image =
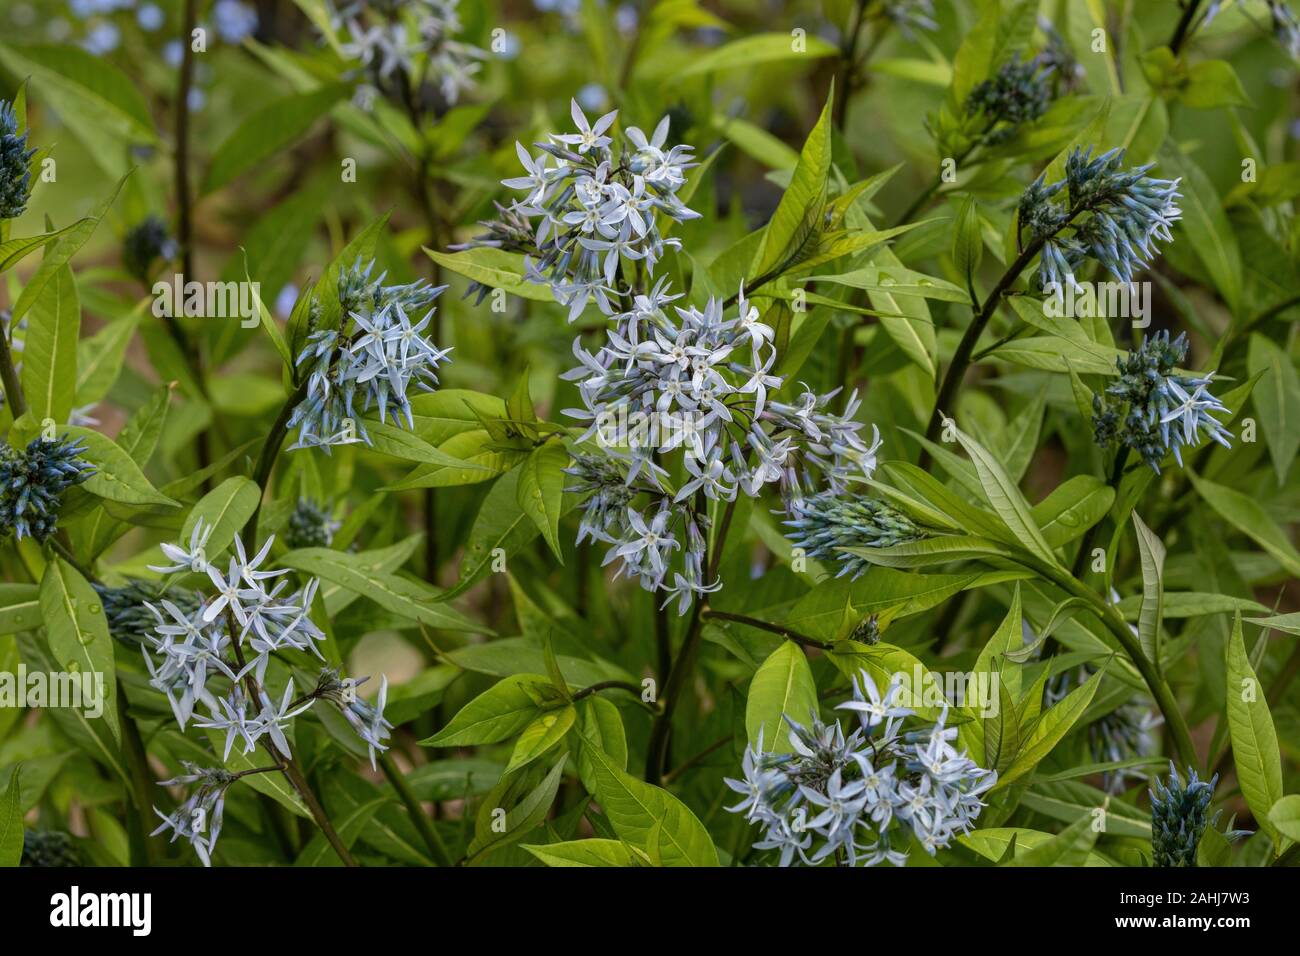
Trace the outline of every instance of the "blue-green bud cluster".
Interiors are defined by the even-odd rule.
[[[294,510],[289,518],[285,536],[286,545],[292,549],[311,547],[329,547],[332,543],[335,532],[340,528],[340,522],[335,521],[327,508],[310,498],[300,497],[297,502]]]
[[[85,862],[71,834],[61,831],[27,830],[23,836],[22,852],[20,866],[34,868],[60,868],[85,866]]]
[[[127,272],[139,281],[147,284],[151,267],[157,260],[170,261],[177,256],[178,246],[171,236],[165,222],[157,215],[149,215],[129,231],[125,237],[122,250],[123,265]]]
[[[1207,825],[1213,825],[1219,816],[1209,817],[1208,810],[1218,778],[1217,774],[1208,782],[1200,781],[1194,768],[1188,768],[1188,780],[1185,786],[1171,760],[1168,782],[1162,782],[1158,777],[1154,782],[1154,789],[1150,791],[1153,861],[1156,867],[1196,867],[1197,848]]]
[[[36,151],[27,147],[28,135],[26,131],[19,133],[17,114],[9,102],[0,100],[0,219],[15,219],[24,212],[31,190],[29,162]]]
[[[1018,58],[1003,65],[993,77],[978,84],[971,92],[965,104],[968,115],[982,115],[989,125],[981,141],[992,146],[1009,140],[1022,125],[1039,119],[1047,110],[1053,98],[1053,89],[1050,81],[1051,69],[1046,67],[1037,58],[1023,62]]]
[[[0,444],[0,538],[14,532],[17,538],[31,537],[42,542],[52,534],[57,526],[62,494],[68,488],[83,482],[94,473],[94,467],[78,456],[86,449],[80,441],[70,443],[65,437],[50,442],[38,437],[30,442],[25,451],[16,451],[8,443]]]
[[[883,548],[923,538],[927,535],[908,516],[886,503],[866,496],[846,497],[830,491],[806,497],[792,499],[786,508],[787,520],[783,523],[792,528],[785,533],[794,546],[803,549],[808,558],[839,561],[841,567],[837,577],[849,574],[855,579],[868,569],[870,563],[860,556],[840,550],[847,547]]]

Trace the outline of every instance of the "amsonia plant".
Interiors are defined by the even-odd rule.
[[[1284,0],[793,0],[584,0],[580,2],[23,0],[0,12],[0,866],[196,866],[1184,867],[1293,865],[1300,856],[1300,549],[1300,375],[1294,322],[1300,315],[1300,18]]]

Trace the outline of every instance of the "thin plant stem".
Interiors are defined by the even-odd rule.
[[[702,633],[703,600],[696,600],[681,648],[669,671],[667,679],[663,684],[659,698],[662,709],[652,725],[647,755],[645,779],[654,784],[660,783],[666,770],[672,715],[693,671]],[[726,506],[707,563],[706,582],[716,579],[727,534],[731,524],[736,502],[734,497]]]
[[[926,438],[933,441],[937,438],[948,406],[952,403],[970,365],[975,346],[1003,297],[1039,253],[1047,242],[1068,226],[1080,215],[1089,210],[1087,204],[1074,208],[1051,233],[1035,237],[1027,244],[1001,277],[967,327],[941,383],[926,431]],[[927,467],[930,459],[928,452],[923,448],[920,460],[921,468]]]
[[[1172,52],[1177,55],[1184,43],[1191,35],[1191,28],[1201,0],[1184,0],[1183,7],[1183,12],[1176,26],[1170,41],[1169,46]]]
[[[450,854],[406,779],[388,753],[382,753],[379,759],[380,768],[408,810],[411,819],[436,864],[441,867],[448,867],[454,865]]]
[[[281,754],[265,736],[260,741],[263,747],[296,792],[335,853],[346,867],[358,867],[357,862],[339,836],[322,805],[316,796],[295,758],[291,755]],[[236,638],[240,628],[229,605],[226,610],[227,627],[231,636],[231,646],[239,671],[245,671],[246,667],[241,643]],[[255,704],[263,697],[263,689],[253,674],[249,672],[244,676],[245,688],[250,702]]]
[[[926,432],[926,438],[932,441],[938,436],[945,414],[945,409],[952,401],[969,366],[975,346],[1003,296],[1046,243],[1046,236],[1030,242],[1008,268],[967,327],[941,383]],[[929,462],[928,454],[922,453],[922,468]]]
[[[243,528],[242,537],[248,546],[255,549],[257,542],[257,530],[262,498],[269,489],[270,478],[278,455],[286,434],[289,420],[295,408],[306,398],[309,383],[305,381],[298,385],[282,407],[262,447],[253,477],[260,490],[258,502]]]
[[[3,329],[0,327],[0,382],[3,386],[6,399],[15,420],[22,416],[27,410],[27,406],[18,375],[14,365],[9,343]]]
[[[174,172],[177,210],[177,239],[185,282],[194,279],[194,256],[192,194],[190,179],[190,94],[193,87],[195,67],[193,45],[193,36],[197,20],[197,0],[184,0],[182,12],[182,58],[180,66],[175,106]],[[166,326],[194,375],[199,393],[207,401],[208,397],[203,377],[203,363],[197,347],[193,347],[174,317],[167,317]],[[196,450],[200,471],[211,463],[211,438],[209,429],[205,428],[198,433]],[[211,483],[209,479],[204,481],[205,490]]]
[[[856,71],[857,48],[862,28],[865,22],[865,13],[872,0],[858,0],[854,7],[853,18],[849,31],[845,34],[845,41],[841,44],[837,86],[840,94],[834,106],[833,121],[834,127],[843,132]]]
[[[810,637],[787,627],[740,614],[715,610],[706,606],[701,613],[703,618],[739,623],[779,635],[802,646],[824,650],[830,650],[834,644]]]

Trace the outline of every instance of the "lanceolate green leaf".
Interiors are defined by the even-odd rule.
[[[911,361],[924,370],[929,379],[937,377],[937,339],[929,307],[924,297],[913,295],[896,295],[886,286],[878,285],[867,290],[868,298],[872,306],[880,312],[879,320],[886,333]],[[878,249],[870,256],[879,273],[903,268],[901,261],[892,249],[886,246]],[[865,213],[858,212],[854,219],[862,222],[865,228],[871,228]]]
[[[8,635],[37,626],[40,622],[39,589],[37,585],[18,583],[0,583],[0,635]]]
[[[758,64],[790,60],[810,63],[819,58],[837,55],[833,45],[816,36],[805,36],[802,48],[796,44],[789,33],[777,32],[742,37],[725,44],[695,59],[678,75],[685,77],[708,73],[732,70],[751,70]]]
[[[477,862],[488,854],[521,839],[544,820],[555,798],[566,762],[562,759],[557,761],[546,776],[533,786],[528,786],[535,777],[531,769],[504,776],[482,802],[475,828],[475,837],[468,849],[471,861]]]
[[[631,845],[644,851],[652,861],[664,866],[718,866],[717,852],[707,831],[690,809],[669,792],[638,779],[620,769],[596,746],[584,742],[589,757],[596,786],[595,796],[619,837]]]
[[[77,357],[77,374],[74,405],[78,407],[94,404],[102,399],[113,385],[121,371],[126,350],[143,315],[143,309],[135,309],[129,314],[110,323],[88,338],[81,340],[78,344]]]
[[[46,249],[40,265],[27,282],[12,309],[12,321],[20,320],[43,294],[46,286],[57,278],[62,268],[68,264],[74,254],[84,246],[117,198],[131,173],[127,173],[117,182],[109,195],[90,216],[84,217],[63,231],[53,245]]]
[[[73,743],[112,774],[114,779],[129,787],[131,783],[118,737],[113,731],[114,727],[101,718],[91,717],[87,709],[75,707],[48,708],[45,713]],[[56,673],[67,670],[65,662],[57,662],[51,651],[48,637],[39,636],[35,631],[20,632],[17,639],[22,661],[30,671],[42,670],[47,673]],[[42,615],[46,614],[43,600]]]
[[[1017,867],[1070,866],[1084,865],[1098,837],[1098,831],[1093,817],[1089,815],[1080,818],[1051,839],[1023,853],[1019,853],[1007,866]]]
[[[818,708],[817,689],[804,651],[792,641],[784,641],[763,663],[753,677],[747,697],[745,723],[750,747],[757,747],[761,736],[763,751],[775,753],[789,753],[793,749],[789,741],[789,727],[783,718],[787,716],[804,726]]]
[[[554,297],[549,286],[524,280],[525,267],[522,255],[495,248],[479,247],[452,253],[446,253],[431,249],[424,250],[428,256],[444,268],[493,289],[498,289],[525,299],[543,302],[553,302]]]
[[[77,374],[77,350],[80,325],[80,304],[75,280],[71,269],[66,265],[60,268],[35,302],[28,316],[28,329],[24,346],[22,376],[23,391],[34,419],[38,424],[50,419],[58,426],[66,422],[73,407]]]
[[[1291,574],[1300,577],[1300,555],[1283,532],[1255,498],[1228,487],[1201,478],[1189,471],[1188,476],[1197,491],[1223,519],[1239,531],[1251,538]]]
[[[462,593],[492,567],[493,562],[504,560],[539,535],[538,527],[525,513],[518,502],[519,469],[515,469],[498,479],[484,501],[469,537],[460,569],[460,581],[451,594]],[[564,503],[563,510],[567,511],[576,504],[576,500]]]
[[[1057,565],[1057,561],[1034,519],[1030,507],[1017,487],[1000,465],[986,449],[972,438],[954,428],[958,441],[971,457],[990,505],[1017,538],[1021,547],[1049,565]]]
[[[22,764],[18,764],[10,777],[7,788],[0,796],[0,868],[18,867],[21,860],[24,843],[24,817],[20,801]]]
[[[748,271],[750,279],[770,276],[797,255],[801,246],[809,240],[819,226],[821,213],[825,204],[831,158],[831,103],[828,99],[817,123],[805,142],[790,183],[763,233],[762,240]]]
[[[1162,176],[1172,179],[1180,178],[1182,229],[1221,295],[1234,312],[1240,309],[1243,283],[1241,254],[1236,235],[1223,210],[1221,200],[1213,184],[1199,166],[1170,143],[1160,151],[1159,171]]]
[[[650,865],[648,855],[618,840],[590,838],[581,840],[539,845],[526,845],[522,847],[550,867],[622,867]]]
[[[69,426],[59,430],[60,435],[83,442],[86,448],[81,456],[94,465],[96,470],[82,485],[89,492],[107,500],[133,505],[150,505],[175,506],[176,502],[157,491],[145,476],[139,465],[118,445],[100,432],[80,426]]]
[[[1115,493],[1106,483],[1090,475],[1079,475],[1067,480],[1031,509],[1031,514],[1051,548],[1059,547],[1082,535],[1106,515],[1114,501]]]
[[[1300,378],[1293,362],[1286,352],[1270,339],[1258,334],[1252,334],[1249,341],[1248,366],[1251,375],[1262,374],[1253,392],[1255,406],[1259,410],[1261,427],[1265,435],[1279,486],[1284,482],[1300,446]]]
[[[1300,795],[1293,794],[1282,798],[1275,803],[1269,813],[1269,819],[1273,826],[1280,834],[1293,841],[1300,841]]]
[[[1138,541],[1143,584],[1143,597],[1138,622],[1139,638],[1143,652],[1156,666],[1158,673],[1160,669],[1160,634],[1163,621],[1163,570],[1166,551],[1161,541],[1134,511],[1132,518]]]
[[[391,573],[372,569],[366,559],[325,548],[305,548],[289,552],[280,559],[281,564],[341,585],[401,616],[433,627],[451,630],[483,632],[487,630],[445,602],[450,594],[425,583]]]
[[[540,715],[544,689],[549,687],[548,679],[537,675],[519,675],[504,678],[464,706],[443,730],[420,742],[425,746],[443,747],[488,744],[510,739]]]
[[[577,716],[576,707],[572,703],[541,713],[526,726],[520,734],[505,770],[507,774],[526,765],[549,751],[561,741],[574,725]]]
[[[0,43],[0,63],[17,77],[30,77],[34,97],[56,109],[66,129],[86,145],[92,160],[113,176],[121,175],[125,168],[128,147],[132,145],[153,145],[157,140],[148,104],[137,85],[105,57],[95,55],[73,44],[12,45]]]
[[[252,480],[241,476],[234,476],[223,482],[199,500],[189,514],[181,532],[180,541],[187,546],[194,528],[201,521],[208,533],[204,550],[208,560],[215,561],[232,543],[236,535],[256,509],[262,492]],[[252,541],[244,543],[249,547],[253,545]]]
[[[86,220],[79,220],[65,227],[48,233],[34,236],[11,239],[0,243],[0,272],[4,272],[15,266],[29,254],[52,242]]]
[[[1265,693],[1247,654],[1239,614],[1235,619],[1226,650],[1226,706],[1234,763],[1242,793],[1258,825],[1272,839],[1275,854],[1281,851],[1278,831],[1268,814],[1283,794],[1281,759],[1276,731]]]
[[[472,462],[467,462],[430,445],[411,432],[396,425],[368,419],[365,423],[366,432],[370,439],[370,446],[376,452],[407,461],[433,465],[440,468],[482,472],[486,475],[491,475],[486,467]]]
[[[982,234],[982,227],[977,203],[973,197],[968,197],[960,206],[954,224],[952,254],[954,262],[958,272],[969,285],[973,282],[973,276],[980,266],[984,249]]]
[[[520,466],[516,490],[518,504],[537,527],[556,558],[563,564],[563,557],[558,532],[564,489],[568,477],[563,470],[569,465],[570,455],[560,441],[544,442],[533,450]]]
[[[117,744],[121,742],[116,702],[117,687],[114,649],[102,603],[90,584],[68,563],[56,556],[47,565],[40,587],[40,601],[49,652],[62,669],[60,681],[70,686],[73,682],[80,686],[80,710],[89,718],[103,721]]]

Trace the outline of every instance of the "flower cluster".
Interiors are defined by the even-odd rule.
[[[585,504],[580,537],[611,544],[605,563],[622,560],[621,573],[638,578],[646,590],[665,589],[683,614],[695,596],[718,589],[720,582],[707,580],[704,565],[707,517],[696,501],[758,497],[766,485],[776,484],[787,497],[822,482],[841,492],[852,479],[872,477],[880,435],[869,447],[858,434],[864,425],[851,419],[858,405],[852,398],[844,415],[827,409],[832,396],[806,392],[792,404],[768,399],[785,381],[772,373],[776,358],[773,329],[760,321],[758,310],[739,293],[737,318],[725,318],[723,304],[712,298],[703,309],[668,307],[675,299],[662,278],[650,292],[636,295],[595,355],[573,343],[580,365],[563,376],[577,381],[584,406],[565,413],[590,425],[578,441],[595,438],[604,455],[598,462],[586,457],[568,471],[582,482],[571,490],[592,493]],[[680,449],[686,481],[671,489],[660,456]],[[670,559],[676,550],[682,551],[683,572],[673,572],[667,587]],[[643,511],[632,504],[639,494],[651,501]]]
[[[181,761],[185,772],[165,781],[160,781],[161,786],[197,785],[173,813],[167,814],[155,807],[154,811],[163,821],[151,835],[156,835],[168,831],[172,832],[171,842],[181,839],[188,840],[204,865],[211,866],[211,856],[222,827],[226,791],[240,776],[222,768],[205,768],[188,761]]]
[[[28,131],[19,132],[17,115],[13,107],[8,101],[0,100],[0,219],[14,219],[21,215],[25,209],[31,190],[29,163],[35,152],[35,148],[28,148]]]
[[[502,235],[515,236],[522,221],[538,220],[523,248],[529,253],[526,279],[550,286],[557,300],[569,307],[569,320],[573,322],[592,299],[606,316],[616,314],[615,301],[631,292],[623,278],[624,265],[631,263],[651,274],[666,248],[678,246],[677,240],[662,237],[655,217],[658,212],[677,222],[699,217],[676,197],[693,157],[690,145],[666,146],[670,120],[663,118],[650,136],[633,126],[620,135],[616,150],[612,128],[618,111],[609,112],[591,124],[575,99],[570,109],[577,132],[551,135],[552,142],[535,144],[542,152],[534,156],[519,142],[515,149],[527,175],[503,180],[503,185],[526,192],[524,198],[511,206],[512,220],[489,227],[488,234],[470,244],[501,245]]]
[[[1188,768],[1188,780],[1185,787],[1171,760],[1168,782],[1162,782],[1158,777],[1154,782],[1154,789],[1150,791],[1153,861],[1156,867],[1195,867],[1197,850],[1206,826],[1216,823],[1219,813],[1209,818],[1208,810],[1218,778],[1217,773],[1208,783],[1199,780],[1194,768]]]
[[[734,319],[720,300],[683,309],[663,276],[648,289],[640,287],[666,249],[677,244],[659,234],[657,212],[677,221],[698,216],[675,197],[692,159],[690,146],[666,146],[670,123],[664,118],[651,136],[629,128],[615,153],[612,112],[591,124],[575,101],[571,109],[578,132],[554,135],[536,158],[516,144],[528,176],[503,181],[506,186],[528,191],[470,244],[525,252],[529,280],[548,283],[574,321],[591,301],[615,323],[595,353],[574,342],[578,366],[562,377],[577,382],[583,406],[565,413],[587,425],[579,443],[594,439],[600,454],[579,454],[568,471],[578,482],[568,490],[587,495],[578,538],[610,544],[604,563],[620,562],[618,574],[638,579],[645,590],[664,590],[684,614],[695,598],[721,587],[706,565],[707,501],[734,501],[737,495],[756,497],[774,483],[786,497],[825,487],[841,493],[851,481],[872,476],[881,439],[876,431],[870,446],[859,436],[856,394],[838,415],[829,408],[836,391],[822,396],[807,390],[793,403],[774,398],[785,380],[776,374],[775,332],[740,288]],[[680,452],[683,481],[672,488],[662,456]],[[627,285],[624,269],[634,265],[637,281]]]
[[[366,677],[355,679],[342,678],[337,668],[322,668],[315,690],[311,696],[316,699],[329,701],[335,705],[363,742],[368,745],[373,769],[376,751],[386,751],[387,745],[383,742],[391,736],[390,732],[393,726],[384,716],[388,687],[386,675],[381,675],[379,691],[373,704],[360,697],[356,692],[358,687],[370,678]]]
[[[150,214],[129,230],[124,238],[122,254],[123,264],[127,272],[143,284],[148,284],[152,266],[157,261],[168,262],[178,255],[178,245],[171,236],[166,224],[159,216]]]
[[[883,694],[865,671],[853,681],[853,698],[838,707],[857,713],[860,726],[847,736],[839,722],[824,724],[814,712],[807,727],[786,716],[793,753],[764,753],[761,740],[744,754],[744,780],[725,779],[726,784],[745,798],[729,809],[764,827],[764,834],[753,849],[777,851],[782,867],[798,861],[813,866],[832,859],[853,866],[873,866],[886,861],[899,866],[906,864],[912,837],[931,855],[948,846],[955,835],[969,832],[985,804],[979,798],[997,782],[997,772],[981,768],[951,744],[958,730],[945,726],[946,711],[934,724],[904,732],[902,724],[915,713],[899,703],[903,694],[902,675],[895,676]]]
[[[438,382],[436,370],[451,349],[440,350],[423,334],[434,314],[433,301],[446,287],[428,287],[422,280],[411,284],[384,286],[385,273],[373,279],[374,260],[363,266],[359,261],[349,270],[341,270],[338,287],[342,318],[341,328],[316,328],[295,364],[309,369],[307,395],[292,413],[287,427],[299,429],[296,447],[321,447],[371,441],[358,414],[377,407],[381,422],[386,422],[390,407],[398,423],[404,417],[409,427],[414,427],[408,391],[412,384],[431,392]]]
[[[290,548],[327,547],[332,543],[333,537],[342,524],[335,520],[327,509],[310,498],[299,498],[289,518],[284,540]]]
[[[175,601],[167,594],[145,604],[155,624],[141,647],[151,686],[165,694],[181,729],[190,724],[225,735],[222,763],[227,761],[236,742],[246,756],[262,745],[278,770],[292,755],[286,732],[292,720],[321,699],[336,705],[370,748],[372,764],[391,726],[382,717],[387,681],[375,705],[356,699],[355,688],[364,682],[339,678],[338,672],[326,666],[314,691],[296,699],[291,677],[277,699],[267,690],[266,679],[271,656],[303,651],[322,658],[317,646],[326,636],[308,616],[320,582],[313,578],[297,591],[289,591],[286,569],[273,570],[263,567],[274,539],[270,538],[250,559],[238,534],[233,540],[233,554],[224,568],[204,550],[213,527],[198,522],[187,545],[165,543],[160,547],[169,563],[149,568],[167,576],[206,578],[207,587],[196,594],[194,603]],[[165,784],[200,784],[175,814],[163,814],[163,829],[190,841],[206,865],[220,828],[222,803],[226,788],[243,774],[187,766],[187,773]]]
[[[402,101],[412,96],[421,97],[424,81],[433,80],[445,104],[454,106],[462,94],[470,90],[486,53],[478,48],[454,39],[463,29],[458,12],[459,0],[413,0],[409,2],[394,0],[350,0],[334,12],[332,19],[336,28],[346,23],[349,36],[340,46],[344,55],[361,64],[369,86]]]
[[[63,491],[85,481],[95,473],[95,468],[79,456],[85,449],[84,443],[63,438],[52,441],[36,438],[29,443],[24,451],[18,451],[7,443],[0,444],[0,538],[13,532],[19,540],[29,536],[42,543],[53,534],[57,526]]]
[[[1172,451],[1180,466],[1182,446],[1194,447],[1200,443],[1202,428],[1207,436],[1225,447],[1230,447],[1231,434],[1210,413],[1229,410],[1207,390],[1214,374],[1194,378],[1177,374],[1175,369],[1186,356],[1188,347],[1185,332],[1171,341],[1166,330],[1146,339],[1141,346],[1116,362],[1119,373],[1118,380],[1107,388],[1104,395],[1095,395],[1093,423],[1095,439],[1099,445],[1108,446],[1117,442],[1135,451],[1156,473],[1166,453]]]
[[[867,496],[845,497],[833,491],[826,491],[811,496],[792,498],[787,507],[785,524],[792,529],[787,535],[795,547],[803,549],[806,556],[818,560],[839,561],[840,569],[836,576],[851,575],[855,580],[871,566],[864,557],[842,550],[849,547],[881,548],[921,539],[927,535],[909,517],[887,503]]]
[[[984,144],[997,145],[1012,138],[1022,125],[1038,120],[1047,110],[1053,98],[1053,89],[1050,80],[1052,68],[1037,58],[1026,61],[1016,58],[1003,65],[993,77],[978,84],[971,92],[966,102],[967,115],[981,118],[985,125],[985,131],[979,141]]]
[[[1094,159],[1089,149],[1074,148],[1066,160],[1066,178],[1047,186],[1042,175],[1026,190],[1019,204],[1019,226],[1043,244],[1037,278],[1041,289],[1060,295],[1066,286],[1077,287],[1075,273],[1089,259],[1096,260],[1120,282],[1132,283],[1135,273],[1145,269],[1157,250],[1155,240],[1172,241],[1170,226],[1180,218],[1178,182],[1147,177],[1151,164],[1124,170],[1124,150],[1115,148]],[[1053,198],[1067,188],[1068,204]]]

